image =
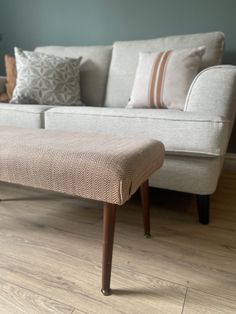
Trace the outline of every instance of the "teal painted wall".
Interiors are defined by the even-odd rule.
[[[152,38],[169,35],[214,31],[219,29],[226,34],[226,49],[223,63],[236,64],[236,36],[235,32],[236,18],[236,0],[200,0],[196,1],[186,0],[0,0],[0,32],[2,36],[0,43],[0,73],[4,74],[3,59],[4,53],[13,53],[13,47],[18,46],[24,49],[31,49],[39,45],[79,45],[110,44],[117,40],[126,40]],[[230,150],[236,152],[236,127],[231,139]]]

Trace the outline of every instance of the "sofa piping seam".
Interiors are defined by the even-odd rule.
[[[215,71],[215,70],[220,68],[221,69],[225,69],[226,65],[214,65],[216,66],[212,66],[205,69],[199,72],[198,74],[193,81],[190,87],[186,100],[184,108],[184,112],[185,111],[189,112],[186,110],[188,109],[189,101],[191,97],[192,91],[193,90],[196,83],[201,76],[203,74],[208,71],[213,71],[211,70]]]
[[[43,114],[48,110],[51,108],[48,109],[45,109],[45,111],[39,112],[35,112],[27,111],[16,109],[10,109],[10,110],[7,108],[1,108],[1,105],[0,108],[0,112],[3,111],[15,111],[23,113],[37,114],[38,115]]]
[[[135,117],[125,116],[119,115],[121,116],[115,115],[98,115],[91,113],[92,114],[81,113],[83,114],[72,113],[54,112],[49,112],[52,110],[48,109],[46,115],[49,114],[47,113],[54,115],[64,115],[64,114],[68,115],[72,115],[72,116],[76,115],[81,116],[79,115],[90,116],[100,116],[104,117],[104,116],[108,117],[117,118],[130,118],[128,119],[134,118],[138,118],[156,120],[164,120],[182,122],[204,122],[206,123],[211,122],[222,124],[231,122],[228,119],[219,121],[220,120],[191,120],[187,119],[185,120],[166,118],[161,118],[143,117]]]

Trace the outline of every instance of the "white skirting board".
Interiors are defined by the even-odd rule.
[[[224,169],[235,171],[236,171],[236,153],[227,153],[225,157],[224,165]]]

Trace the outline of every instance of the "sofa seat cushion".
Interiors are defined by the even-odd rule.
[[[219,156],[225,154],[229,129],[229,121],[217,116],[207,113],[200,113],[186,112],[175,110],[151,109],[100,108],[86,107],[56,107],[45,112],[45,128],[50,129],[60,129],[72,131],[107,133],[117,135],[133,135],[157,139],[164,143],[167,154],[213,156]]]
[[[10,104],[0,103],[0,125],[3,126],[10,126],[30,128],[43,128],[44,126],[44,111],[49,109],[52,106],[40,105],[15,104]]]

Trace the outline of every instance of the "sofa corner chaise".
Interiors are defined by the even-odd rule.
[[[236,66],[220,65],[222,59],[224,47],[224,34],[220,32],[207,33],[177,36],[146,40],[121,42],[115,42],[113,46],[63,47],[56,46],[38,47],[36,51],[64,57],[83,57],[81,65],[81,97],[85,106],[56,106],[20,104],[8,104],[0,103],[0,125],[14,126],[28,128],[60,129],[70,131],[105,133],[120,135],[131,135],[154,138],[164,143],[166,151],[164,166],[150,178],[150,186],[196,194],[199,212],[199,219],[201,223],[209,223],[209,197],[216,189],[226,152],[235,117],[236,101]],[[138,61],[139,52],[145,51],[154,52],[172,49],[193,48],[204,46],[206,51],[202,58],[201,70],[190,87],[183,111],[166,109],[129,109],[125,108],[130,97]],[[1,77],[0,82],[0,90],[4,88],[5,78]]]

